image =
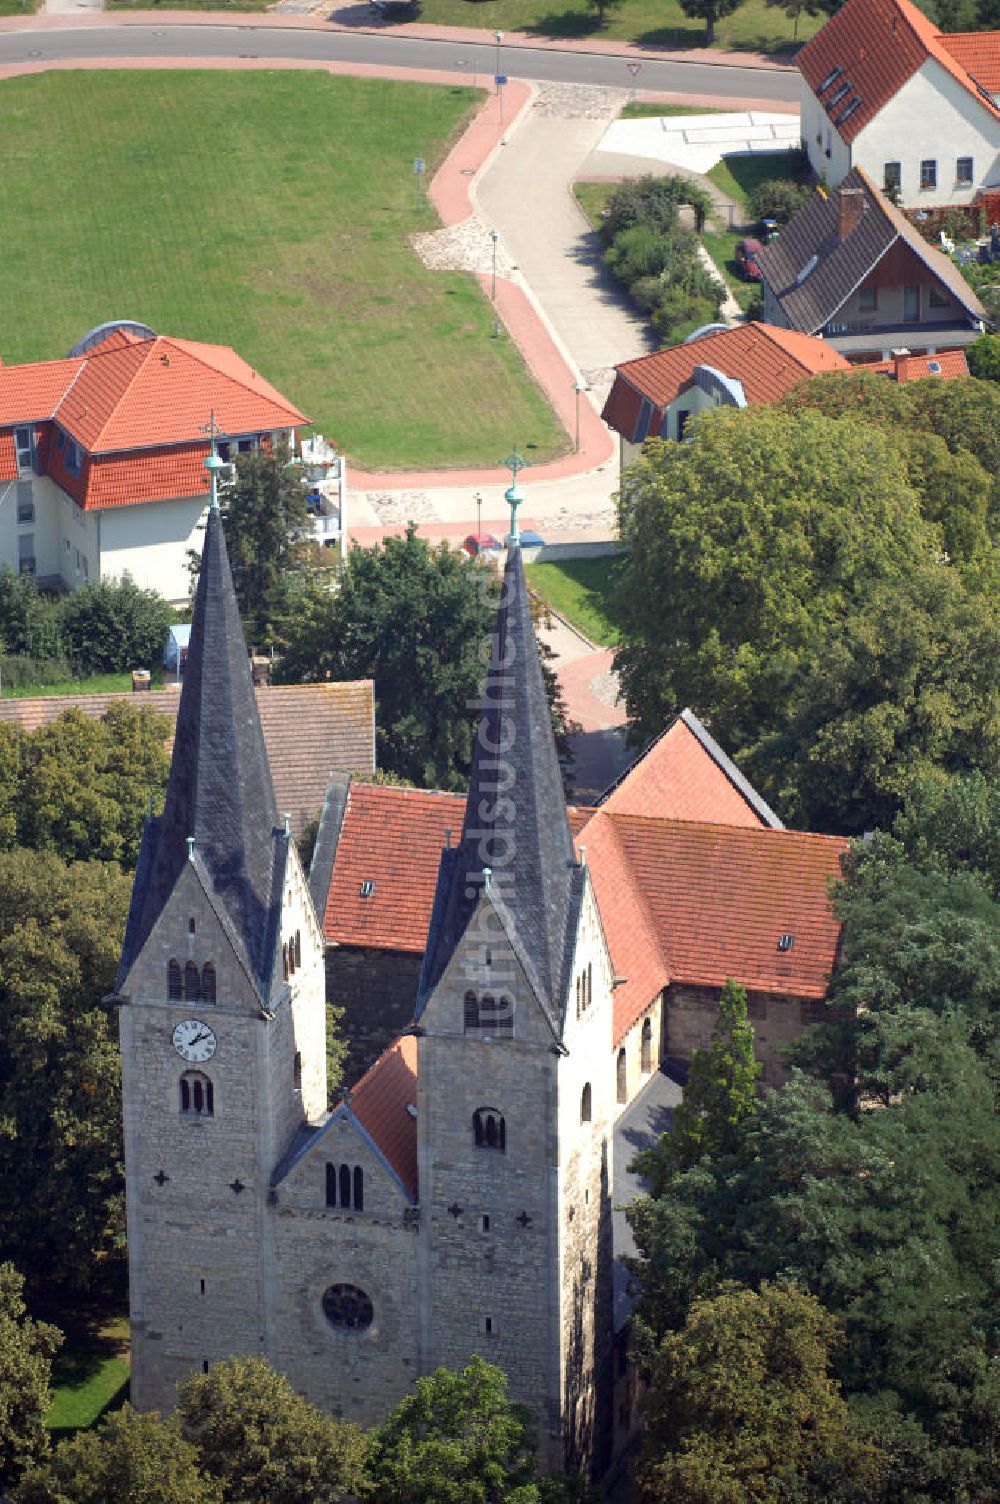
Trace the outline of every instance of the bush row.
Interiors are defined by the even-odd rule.
[[[609,198],[600,232],[605,246],[604,261],[613,277],[627,288],[640,309],[649,314],[654,330],[664,342],[679,338],[700,325],[718,319],[725,288],[706,270],[699,257],[697,232],[702,229],[713,207],[709,194],[697,184],[677,176],[658,178],[648,176],[622,184]],[[694,211],[695,232],[680,223],[680,206],[687,205]]]
[[[161,662],[169,626],[174,620],[173,608],[156,591],[140,589],[130,577],[90,583],[63,599],[42,592],[30,576],[15,574],[6,566],[0,570],[0,646],[5,684],[16,686],[101,673],[114,673],[141,667],[151,668]]]

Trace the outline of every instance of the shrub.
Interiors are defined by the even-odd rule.
[[[13,655],[42,659],[55,659],[63,656],[59,603],[53,597],[41,594],[32,576],[16,574],[7,566],[0,569],[0,649]]]
[[[614,278],[630,287],[639,280],[658,276],[663,270],[668,260],[669,250],[667,240],[651,225],[637,224],[621,232],[615,239],[606,254],[605,261]]]
[[[787,223],[809,198],[813,192],[809,186],[790,179],[773,179],[757,185],[748,196],[748,212],[756,222],[771,217],[782,224]]]
[[[993,335],[985,334],[966,348],[966,357],[970,372],[976,378],[1000,383],[1000,339]]]
[[[61,683],[72,677],[71,667],[65,658],[38,658],[22,655],[13,655],[0,658],[0,683],[4,689],[21,689]]]
[[[75,668],[84,673],[121,672],[134,667],[150,667],[159,663],[173,616],[172,608],[158,592],[139,588],[127,573],[119,580],[105,580],[85,586],[66,599],[62,606],[63,628],[66,650]]]

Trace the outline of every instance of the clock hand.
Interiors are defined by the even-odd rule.
[[[199,1043],[210,1038],[208,1031],[204,1031],[188,1041],[188,1047],[190,1048]]]

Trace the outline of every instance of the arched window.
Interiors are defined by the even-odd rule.
[[[513,1037],[514,1009],[514,1000],[508,995],[502,995],[499,1000],[495,1024],[495,1033],[497,1037]]]
[[[302,1061],[301,1052],[296,1051],[294,1056],[293,1065],[293,1089],[300,1093],[302,1086]]]
[[[364,1291],[351,1285],[341,1284],[329,1287],[322,1296],[322,1308],[327,1321],[335,1328],[351,1330],[364,1330],[372,1325],[374,1314],[371,1300]]]
[[[652,1027],[651,1020],[647,1017],[643,1022],[641,1034],[641,1069],[643,1073],[649,1073],[652,1069]]]
[[[464,1026],[466,1032],[478,1031],[479,1026],[479,1012],[478,1001],[476,993],[470,990],[465,994],[464,1005]]]
[[[337,1207],[337,1174],[336,1165],[327,1162],[325,1169],[325,1202],[327,1207]]]
[[[202,969],[201,981],[202,999],[213,1004],[216,1000],[216,973],[213,963],[207,962]]]
[[[191,1071],[184,1073],[180,1079],[180,1112],[200,1117],[214,1117],[214,1089],[212,1081],[201,1072]]]
[[[283,974],[284,980],[288,981],[290,974],[289,956],[287,944],[283,944],[282,949]]]
[[[364,1207],[364,1180],[362,1167],[356,1166],[353,1172],[353,1190],[354,1198],[353,1203],[355,1211],[363,1211]]]
[[[589,1082],[584,1085],[581,1098],[580,1118],[582,1123],[590,1122],[592,1119],[592,1092],[591,1085]]]
[[[592,1001],[592,964],[588,962],[586,977],[586,1003],[589,1008]]]
[[[476,1146],[505,1153],[506,1147],[505,1121],[503,1115],[493,1108],[481,1108],[476,1110],[473,1117],[474,1139]]]
[[[172,1000],[178,1000],[182,998],[183,992],[183,983],[181,967],[177,959],[171,959],[168,964],[168,997]]]
[[[627,1099],[627,1064],[626,1051],[624,1047],[619,1050],[617,1058],[617,1103],[625,1103]]]
[[[184,976],[184,991],[185,999],[189,1001],[198,1001],[201,996],[201,990],[200,975],[198,967],[192,960],[185,965]]]
[[[339,1191],[341,1207],[347,1209],[351,1208],[351,1178],[350,1167],[346,1164],[341,1164],[339,1172]]]
[[[300,931],[296,930],[294,941],[294,963],[296,969],[300,968],[302,963],[301,958],[301,938]]]

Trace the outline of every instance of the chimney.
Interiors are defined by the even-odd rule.
[[[865,208],[864,191],[860,188],[847,188],[841,187],[838,191],[838,241],[843,242],[859,223]]]

